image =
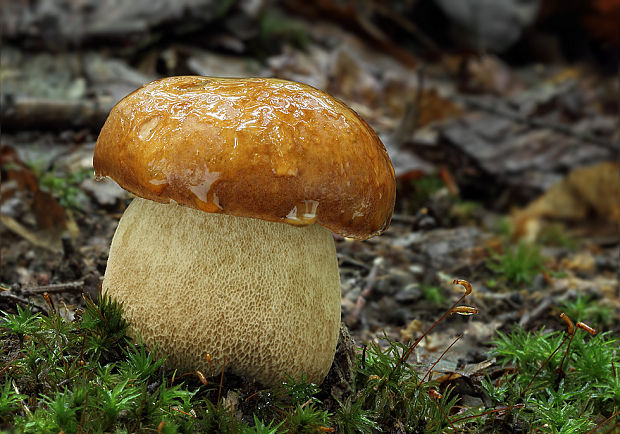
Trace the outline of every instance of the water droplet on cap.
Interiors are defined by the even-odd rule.
[[[293,225],[300,226],[305,226],[315,223],[318,217],[317,212],[319,202],[314,200],[305,200],[292,208],[285,218],[285,222]]]

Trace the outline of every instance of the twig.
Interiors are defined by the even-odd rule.
[[[27,306],[31,306],[40,312],[47,313],[46,309],[38,305],[33,303],[30,301],[11,294],[1,293],[0,294],[0,300],[4,298],[4,299],[12,301]]]
[[[348,255],[340,253],[338,253],[337,256],[339,260],[339,263],[343,264],[341,263],[347,262],[354,265],[364,269],[371,270],[372,267],[367,265],[366,263],[356,259]]]
[[[526,311],[519,322],[520,326],[525,328],[528,323],[533,319],[538,317],[551,306],[552,302],[553,301],[551,297],[546,297],[535,309],[530,312]]]
[[[76,292],[81,292],[85,282],[79,281],[75,281],[77,282],[72,282],[56,284],[45,285],[36,287],[31,287],[23,288],[22,291],[25,295],[40,294],[47,292],[48,293]]]
[[[356,323],[359,319],[360,314],[366,303],[366,300],[369,296],[375,284],[380,266],[383,262],[383,258],[378,257],[373,261],[373,265],[369,274],[366,281],[366,285],[359,295],[356,302],[355,306],[353,310],[347,317],[346,323],[351,324]]]
[[[114,103],[110,97],[103,97],[78,100],[50,99],[20,96],[4,95],[2,99],[2,107],[0,111],[0,118],[4,126],[9,129],[32,128],[42,128],[63,129],[81,127],[100,127]]]
[[[606,140],[587,134],[575,132],[570,126],[554,123],[544,120],[522,115],[505,107],[501,107],[499,103],[486,103],[476,99],[465,97],[459,97],[460,100],[470,107],[497,115],[511,120],[515,122],[521,123],[533,128],[539,128],[548,129],[564,135],[614,151],[618,151],[620,144],[610,142]]]
[[[395,222],[410,224],[414,224],[419,222],[419,220],[416,216],[404,214],[393,214],[392,217],[392,221]]]
[[[24,400],[19,400],[19,402],[22,408],[29,417],[33,416],[31,411],[26,404]],[[14,390],[17,395],[20,395],[20,393],[15,382],[15,380],[11,380],[11,386],[12,384]]]
[[[397,127],[390,137],[390,141],[395,145],[400,147],[410,139],[418,127],[421,113],[424,87],[425,70],[423,66],[417,68],[417,88],[413,100],[407,102],[405,108],[404,113]]]

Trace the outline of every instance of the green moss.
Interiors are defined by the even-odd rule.
[[[591,338],[578,330],[565,357],[568,344],[564,333],[529,333],[520,329],[508,334],[499,333],[493,344],[498,362],[512,373],[498,378],[481,380],[480,388],[488,398],[489,407],[457,408],[460,397],[435,381],[420,381],[428,368],[401,361],[410,348],[406,345],[386,339],[384,345],[370,344],[355,359],[347,393],[342,399],[332,398],[329,386],[291,380],[273,390],[257,389],[257,385],[226,373],[222,390],[218,378],[208,379],[206,385],[197,380],[195,373],[170,372],[163,367],[164,359],[158,359],[140,343],[129,340],[125,334],[127,325],[120,315],[120,306],[104,297],[97,303],[88,300],[86,310],[73,321],[67,321],[54,312],[48,316],[33,313],[31,309],[21,307],[14,313],[3,312],[0,322],[0,370],[3,374],[0,386],[0,429],[29,433],[52,432],[223,432],[230,433],[321,432],[369,433],[390,431],[396,427],[407,432],[450,432],[452,427],[469,432],[501,430],[511,425],[565,432],[586,430],[613,414],[620,399],[618,341],[606,333]],[[514,406],[498,425],[495,413],[477,417],[484,412],[502,406]],[[562,343],[561,349],[537,372],[547,359]]]

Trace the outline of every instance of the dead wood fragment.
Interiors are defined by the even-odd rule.
[[[530,321],[539,317],[547,310],[552,306],[553,300],[551,297],[546,297],[538,306],[531,311],[527,310],[521,318],[519,324],[521,327],[526,328]]]
[[[113,105],[112,99],[103,97],[86,100],[75,100],[49,99],[21,96],[13,96],[8,94],[3,97],[0,115],[0,120],[5,129],[12,130],[35,128],[51,129],[58,130],[85,127],[100,128]]]
[[[620,145],[592,135],[576,132],[568,125],[553,123],[543,119],[522,115],[503,106],[498,102],[488,103],[477,99],[464,97],[459,99],[467,105],[472,108],[494,114],[518,123],[527,125],[532,128],[539,128],[548,129],[566,136],[574,138],[582,142],[593,144],[613,151],[617,151]]]
[[[29,306],[33,309],[35,313],[38,312],[47,313],[46,309],[36,304],[29,300],[10,294],[2,292],[0,295],[0,301],[6,301],[20,304],[25,306]]]
[[[374,261],[370,272],[367,278],[366,285],[358,297],[354,309],[348,316],[346,320],[347,325],[351,325],[356,324],[359,320],[362,311],[366,303],[366,301],[373,289],[376,281],[379,269],[383,261],[383,257],[377,257]]]
[[[56,284],[45,285],[36,287],[28,287],[21,290],[26,295],[42,294],[46,292],[49,293],[77,292],[82,292],[84,282],[80,281],[75,281],[77,282],[72,282]]]

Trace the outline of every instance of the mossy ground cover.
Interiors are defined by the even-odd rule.
[[[97,302],[85,298],[85,309],[77,311],[73,320],[64,319],[54,307],[52,298],[48,295],[50,314],[37,313],[29,306],[17,306],[14,312],[2,312],[0,343],[0,427],[7,432],[266,432],[343,432],[348,433],[399,432],[587,432],[599,428],[606,433],[619,421],[620,386],[618,340],[608,333],[589,334],[587,325],[567,320],[567,330],[526,332],[518,327],[507,333],[498,333],[489,350],[497,362],[493,368],[471,379],[479,391],[482,404],[474,406],[465,403],[451,381],[430,380],[432,366],[417,365],[407,360],[413,345],[386,340],[386,345],[371,344],[357,349],[350,365],[340,369],[339,393],[335,393],[333,372],[321,386],[292,380],[274,389],[266,389],[255,383],[225,372],[214,378],[204,378],[201,372],[183,373],[166,369],[164,359],[157,359],[139,342],[133,342],[126,336],[127,324],[120,315],[120,306],[104,297]]]

